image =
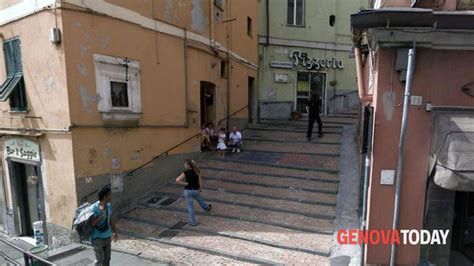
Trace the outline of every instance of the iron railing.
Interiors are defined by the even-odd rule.
[[[133,176],[134,173],[139,170],[154,162],[157,159],[165,155],[168,155],[171,151],[192,140],[196,138],[201,136],[201,132],[200,132],[175,145],[163,152],[153,157],[153,158],[139,166],[129,171],[126,175],[127,176]],[[245,106],[233,112],[227,116],[218,121],[218,125],[245,109],[248,108],[248,105]],[[88,198],[97,193],[98,193],[99,189],[97,189],[92,192],[91,192],[82,198],[81,201],[83,203],[88,201]],[[110,186],[110,183],[106,184]]]
[[[56,265],[54,263],[40,257],[28,251],[24,250],[16,245],[7,240],[0,238],[0,242],[2,242],[7,245],[18,251],[22,253],[24,257],[24,261],[25,265],[33,265],[31,264],[34,260],[35,261],[41,262],[44,265]],[[8,259],[12,259],[10,258],[5,258]]]

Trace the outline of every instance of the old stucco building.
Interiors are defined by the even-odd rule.
[[[432,1],[389,0],[374,2],[373,8],[353,14],[351,22],[353,28],[360,96],[364,106],[364,140],[365,204],[363,216],[364,229],[382,229],[449,230],[448,239],[446,245],[424,244],[407,245],[369,244],[364,248],[365,263],[370,264],[413,265],[471,265],[474,260],[474,207],[473,203],[474,181],[474,73],[472,69],[474,41],[474,2],[470,0],[458,0]]]
[[[101,186],[111,182],[119,197],[128,200],[126,192],[132,188],[141,193],[139,185],[133,186],[127,173],[151,160],[162,152],[184,141],[189,140],[171,152],[178,153],[199,151],[199,137],[201,123],[213,122],[219,126],[237,125],[244,126],[248,121],[257,72],[257,0],[229,0],[225,1],[199,0],[168,1],[162,0],[133,1],[117,0],[9,0],[0,2],[0,39],[3,44],[0,63],[0,76],[2,85],[0,93],[0,127],[2,151],[0,193],[0,230],[12,235],[31,236],[31,222],[41,220],[45,222],[51,246],[61,245],[61,228],[70,228],[74,210],[83,199],[95,200],[95,191]],[[148,185],[157,183],[150,178]]]
[[[367,6],[368,1],[364,0],[345,1],[341,0],[260,0],[259,5],[259,54],[260,64],[258,86],[259,117],[264,119],[289,118],[292,111],[305,112],[305,106],[312,93],[319,93],[323,104],[322,112],[327,115],[358,106],[357,88],[354,59],[350,57],[352,46],[349,15]]]

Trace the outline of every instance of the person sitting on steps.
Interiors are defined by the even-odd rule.
[[[239,132],[237,127],[233,127],[232,130],[231,134],[229,135],[229,139],[228,144],[231,149],[232,147],[232,152],[236,152],[239,153],[241,148],[242,142],[242,136],[241,132]]]

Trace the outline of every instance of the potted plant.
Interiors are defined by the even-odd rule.
[[[302,115],[301,113],[297,111],[293,111],[291,114],[291,119],[293,120],[297,120],[301,119]]]

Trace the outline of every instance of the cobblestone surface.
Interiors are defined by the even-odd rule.
[[[197,213],[197,218],[200,224],[198,229],[208,230],[223,233],[228,233],[237,235],[251,239],[256,239],[273,242],[296,247],[310,249],[317,249],[328,252],[331,244],[331,236],[304,232],[268,225],[265,225],[243,221],[238,221],[222,218],[210,216],[206,214]],[[152,221],[157,221],[168,224],[175,224],[179,221],[187,221],[187,213],[172,211],[164,209],[156,209],[148,208],[146,209],[138,209],[131,213],[130,216],[146,219]],[[253,243],[247,243],[250,245]]]
[[[297,214],[286,213],[268,210],[264,210],[231,204],[218,203],[214,203],[212,211],[212,215],[222,215],[231,216],[237,219],[244,218],[248,218],[260,221],[277,223],[282,225],[296,227],[308,230],[320,230],[326,232],[332,231],[333,227],[333,222],[328,220],[309,217]],[[175,205],[175,207],[186,208],[184,200],[182,200]],[[195,206],[197,211],[201,212],[203,210],[198,209],[197,203]],[[208,202],[213,203],[211,200]]]
[[[258,138],[272,140],[284,141],[295,140],[306,141],[306,134],[301,132],[285,132],[283,135],[282,132],[274,131],[264,131],[252,129],[246,129],[243,134],[245,138]],[[341,137],[339,134],[326,134],[321,138],[317,139],[318,141],[335,142],[339,142]],[[304,150],[299,151],[304,153]]]
[[[272,124],[261,124],[254,127],[272,129],[272,131],[253,129],[244,132],[244,137],[258,138],[263,140],[244,140],[243,152],[239,154],[228,154],[223,161],[214,154],[209,154],[207,159],[200,163],[204,180],[202,197],[214,206],[208,215],[195,204],[198,226],[194,227],[187,225],[174,231],[174,236],[160,238],[160,233],[179,222],[188,221],[186,205],[182,197],[182,188],[172,183],[164,187],[156,195],[175,197],[179,199],[170,206],[158,208],[149,206],[141,206],[123,216],[119,222],[119,228],[130,233],[115,245],[141,252],[146,255],[186,264],[209,265],[231,265],[264,262],[291,265],[328,265],[336,210],[336,202],[339,178],[336,173],[321,171],[323,169],[338,171],[340,147],[339,149],[340,134],[328,134],[312,143],[306,143],[304,132],[291,132],[304,130],[306,121],[288,122],[276,122]],[[326,131],[341,132],[343,124],[356,122],[355,118],[333,117],[325,117]],[[331,154],[336,156],[326,156],[320,154]],[[333,144],[316,143],[321,141]]]
[[[149,256],[157,257],[161,259],[180,262],[185,264],[204,265],[209,265],[209,259],[212,258],[212,265],[246,264],[240,261],[221,256],[213,256],[207,253],[196,251],[181,247],[163,244],[155,241],[132,237],[122,234],[122,239],[112,245],[120,248],[124,248],[124,249],[137,251]],[[135,222],[121,220],[117,225],[121,228],[131,231],[147,231],[151,232],[146,236],[157,236],[157,233],[153,230],[155,226],[148,226]],[[251,263],[246,265],[252,265]]]
[[[302,180],[282,177],[262,176],[257,175],[236,173],[224,171],[220,171],[214,170],[206,169],[201,172],[205,176],[210,176],[225,180],[230,180],[246,182],[252,182],[267,185],[275,185],[292,187],[297,188],[324,189],[324,190],[337,191],[338,185],[335,183],[321,182],[313,180]]]
[[[288,143],[274,142],[263,139],[264,140],[245,140],[243,146],[242,150],[270,151],[281,152],[298,152],[305,153],[303,152],[312,153],[317,153],[340,154],[339,145],[319,144],[307,144],[306,142],[300,143]]]
[[[249,172],[268,175],[283,175],[297,177],[311,178],[316,179],[321,178],[338,181],[338,176],[335,174],[320,172],[309,171],[293,169],[279,168],[268,166],[256,165],[252,165],[243,163],[239,163],[228,161],[219,161],[211,160],[209,161],[201,162],[201,166],[224,169],[229,170]]]
[[[291,212],[292,210],[296,210],[300,212],[311,214],[322,214],[331,216],[335,216],[335,207],[305,204],[300,203],[291,201],[269,199],[257,197],[253,197],[244,195],[239,195],[228,193],[227,194],[224,190],[218,191],[203,190],[202,196],[207,198],[210,202],[214,199],[252,204],[260,206],[268,206],[273,208],[277,208]],[[172,193],[178,195],[183,191],[179,188],[170,188],[163,189],[163,192],[167,192]]]
[[[242,152],[228,155],[226,159],[240,162],[261,163],[266,164],[270,163],[277,166],[300,167],[306,168],[338,170],[338,160],[333,157],[321,156],[316,155],[296,154],[261,153]]]
[[[335,203],[336,201],[337,195],[333,194],[321,193],[310,192],[292,189],[268,188],[248,185],[234,184],[223,182],[211,180],[206,180],[204,185],[212,188],[219,188],[225,191],[226,190],[237,191],[249,193],[255,193],[268,195],[283,198],[301,199],[304,200],[319,201],[329,203]]]
[[[288,132],[299,132],[304,133],[308,132],[306,126],[300,125],[290,127],[286,127],[275,125],[260,125],[256,126],[251,126],[250,129],[254,130],[269,131],[280,132],[280,134],[282,134]],[[342,128],[338,127],[323,127],[323,133],[340,133],[342,132]],[[317,126],[316,126],[313,131],[315,134],[317,131]],[[335,135],[339,135],[341,134],[337,134]]]

